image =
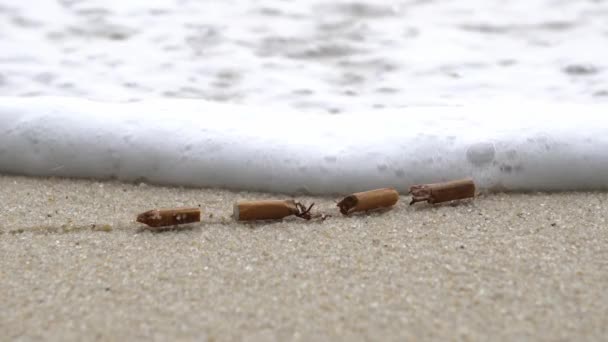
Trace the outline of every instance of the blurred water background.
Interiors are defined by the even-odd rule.
[[[365,0],[355,1],[294,0],[0,0],[0,96],[64,95],[103,100],[130,101],[153,97],[185,97],[244,104],[282,106],[330,113],[425,104],[463,103],[499,99],[595,103],[608,103],[608,0],[515,0],[511,1],[469,0]]]

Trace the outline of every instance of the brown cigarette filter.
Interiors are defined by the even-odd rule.
[[[413,196],[410,205],[417,202],[426,201],[431,204],[474,197],[475,195],[475,184],[471,178],[464,179],[440,183],[415,185],[410,188],[410,194]]]
[[[300,213],[300,210],[294,200],[262,200],[258,201],[240,201],[234,204],[234,218],[240,221],[263,220],[281,219],[291,215],[296,215]]]
[[[175,208],[173,209],[155,209],[142,213],[137,216],[137,222],[143,223],[151,227],[157,227],[170,226],[195,222],[200,222],[200,208]]]
[[[397,191],[391,188],[385,188],[351,194],[340,201],[337,205],[343,215],[347,215],[353,212],[360,211],[364,211],[382,208],[390,207],[396,204],[399,198],[399,195]]]

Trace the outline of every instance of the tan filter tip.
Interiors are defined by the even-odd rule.
[[[431,204],[469,198],[474,198],[476,189],[474,182],[471,178],[467,178],[448,182],[416,185],[410,187],[410,194],[413,196],[410,205],[417,202],[426,201]]]
[[[342,214],[347,215],[353,212],[364,211],[391,207],[397,203],[399,199],[399,194],[395,189],[389,188],[384,188],[364,192],[354,193],[344,198],[337,204]]]
[[[200,222],[200,208],[174,208],[170,209],[156,209],[147,211],[138,215],[136,221],[147,225],[151,227],[158,227],[171,226],[196,222]]]
[[[293,200],[260,200],[258,201],[240,201],[234,204],[233,211],[234,218],[239,221],[266,220],[277,220],[292,215],[296,215],[300,213],[297,203]]]

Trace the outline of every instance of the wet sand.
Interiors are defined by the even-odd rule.
[[[601,340],[608,332],[608,248],[608,193],[484,194],[475,200],[433,207],[423,204],[410,207],[406,195],[392,211],[341,218],[336,212],[334,198],[298,198],[324,211],[336,214],[323,222],[307,222],[296,218],[268,224],[241,224],[230,220],[234,200],[283,197],[275,195],[218,190],[170,188],[109,182],[0,176],[0,303],[0,330],[7,339],[90,340],[146,339],[181,340],[400,340],[404,338],[496,340],[516,339],[561,340]],[[156,207],[201,205],[204,222],[181,229],[156,233],[144,230],[134,220],[137,213]]]

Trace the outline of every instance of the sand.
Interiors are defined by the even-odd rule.
[[[282,198],[276,195],[217,190],[172,188],[109,182],[0,176],[0,331],[3,339],[96,340],[154,339],[159,340],[360,340],[447,339],[480,340],[601,340],[608,332],[608,228],[608,193],[484,194],[475,200],[433,207],[424,204],[408,207],[405,195],[392,211],[347,217],[333,216],[324,221],[307,222],[296,218],[268,224],[244,224],[231,221],[232,203],[238,199]],[[144,230],[134,220],[137,213],[157,207],[201,205],[205,222],[159,233]],[[336,212],[334,198],[303,198],[298,198],[326,212]]]

